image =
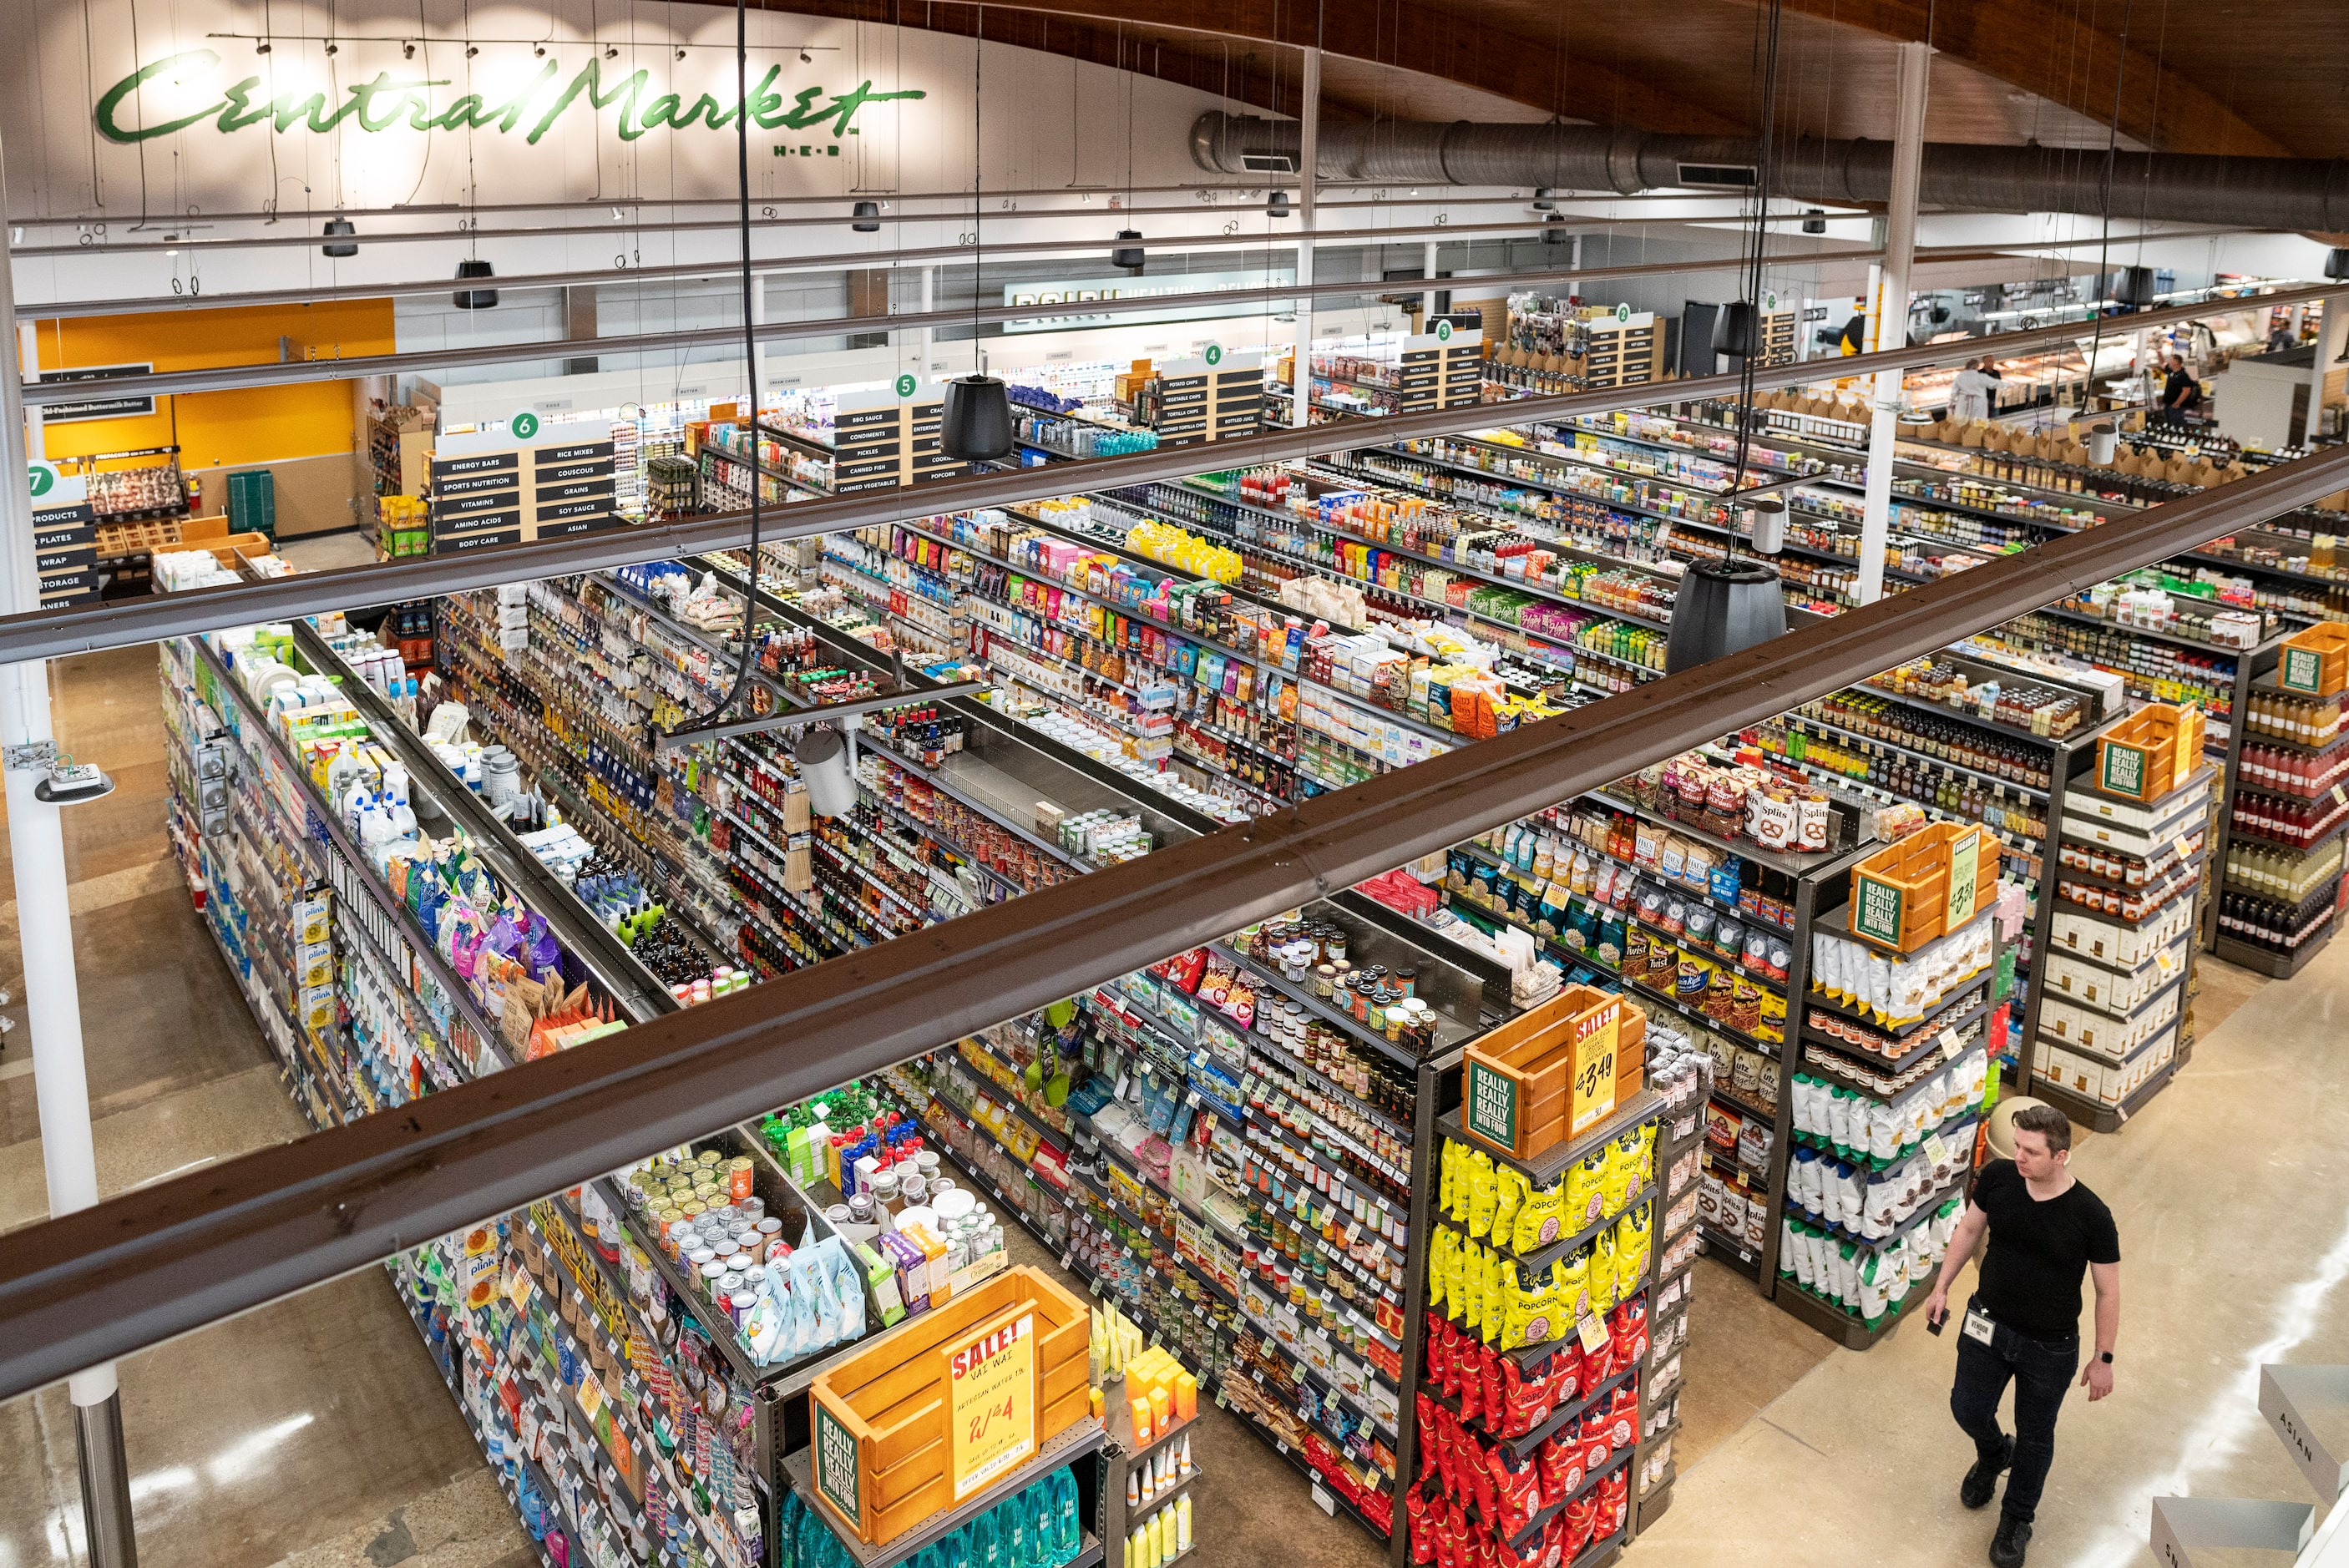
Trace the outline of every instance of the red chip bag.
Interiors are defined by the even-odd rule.
[[[1600,1498],[1597,1516],[1603,1523],[1606,1535],[1612,1535],[1622,1528],[1628,1507],[1628,1468],[1606,1478],[1595,1490]]]
[[[1504,1533],[1512,1533],[1543,1505],[1538,1467],[1533,1460],[1520,1460],[1505,1444],[1491,1450],[1486,1459],[1502,1507],[1512,1528]]]
[[[1646,1356],[1648,1346],[1647,1302],[1644,1295],[1618,1305],[1610,1315],[1610,1336],[1617,1367],[1635,1365]]]
[[[1502,1368],[1510,1364],[1507,1357],[1486,1348],[1482,1358],[1482,1400],[1479,1418],[1488,1430],[1507,1436],[1506,1421],[1509,1416],[1509,1402],[1507,1397],[1507,1379]]]
[[[1598,1514],[1598,1499],[1594,1491],[1577,1498],[1568,1504],[1562,1514],[1567,1522],[1566,1533],[1561,1543],[1563,1558],[1569,1560],[1585,1551],[1592,1540]]]
[[[1585,1360],[1578,1343],[1568,1342],[1552,1359],[1545,1377],[1551,1408],[1573,1403],[1589,1385],[1586,1376]]]
[[[1580,1487],[1586,1470],[1582,1463],[1578,1436],[1569,1429],[1552,1435],[1540,1445],[1539,1456],[1543,1476],[1545,1505],[1552,1504],[1568,1496]]]
[[[1613,1450],[1610,1437],[1610,1418],[1605,1409],[1594,1409],[1585,1414],[1579,1424],[1579,1439],[1585,1474],[1594,1474],[1605,1466]]]
[[[1618,1451],[1625,1450],[1637,1444],[1640,1438],[1640,1420],[1637,1388],[1628,1385],[1617,1390],[1609,1403],[1610,1419],[1609,1437],[1611,1446]]]
[[[1427,1564],[1433,1562],[1436,1554],[1435,1532],[1429,1521],[1429,1510],[1424,1486],[1415,1485],[1406,1491],[1404,1501],[1411,1562],[1414,1564]]]

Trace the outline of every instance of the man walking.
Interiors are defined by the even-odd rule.
[[[2110,1394],[2119,1314],[2118,1236],[2109,1208],[2068,1171],[2072,1127],[2064,1113],[2047,1105],[2020,1108],[2011,1121],[2015,1158],[1991,1161],[1982,1171],[1926,1304],[1927,1321],[1936,1334],[1949,1315],[1948,1291],[1987,1229],[1990,1237],[1976,1291],[1962,1315],[1951,1406],[1957,1423],[1975,1442],[1978,1459],[1961,1482],[1960,1500],[1969,1509],[1982,1509],[1993,1495],[2001,1470],[2011,1470],[1989,1561],[1998,1568],[2021,1568],[2053,1453],[2056,1416],[2079,1362],[2082,1274],[2092,1274],[2095,1290],[2095,1355],[2078,1377],[2092,1403]],[[2014,1436],[2002,1432],[1996,1411],[2009,1380],[2015,1384]]]

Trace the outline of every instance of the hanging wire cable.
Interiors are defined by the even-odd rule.
[[[755,326],[748,149],[749,95],[747,57],[747,11],[745,0],[737,0],[738,171],[740,300],[750,405],[747,457],[750,494],[748,557],[740,649],[733,678],[725,695],[705,713],[669,730],[671,736],[714,726],[736,704],[747,682],[754,637],[758,588],[761,573],[761,540],[763,486],[759,441],[760,381]]]
[[[1744,295],[1754,325],[1753,337],[1741,361],[1739,393],[1740,413],[1734,466],[1729,491],[1733,497],[1743,486],[1747,470],[1751,436],[1755,418],[1753,404],[1755,374],[1761,344],[1760,304],[1765,259],[1772,163],[1775,142],[1775,112],[1782,0],[1772,0],[1769,9],[1763,67],[1760,145],[1756,169],[1756,198]],[[1724,559],[1734,560],[1737,533],[1731,529]]]
[[[2084,377],[2083,406],[2093,399],[2097,363],[2106,317],[2102,303],[2108,269],[2108,256],[2113,187],[2116,173],[2117,132],[2124,101],[2127,53],[2133,1],[2125,5],[2119,37],[2112,116],[2108,127],[2107,146],[2100,188],[2101,227],[2098,255],[2097,302],[2095,310],[2095,324]]]

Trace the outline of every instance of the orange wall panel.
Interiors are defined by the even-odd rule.
[[[395,348],[392,304],[383,299],[301,305],[220,308],[36,322],[38,361],[45,369],[151,362],[158,372],[279,362],[282,340],[290,340],[295,357],[329,358],[388,354]],[[160,397],[154,416],[55,425],[46,428],[47,451],[54,458],[179,444],[183,469],[251,464],[351,451],[357,441],[351,387],[347,380]]]

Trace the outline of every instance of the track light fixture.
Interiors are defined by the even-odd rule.
[[[533,45],[533,57],[539,58],[543,58],[546,54],[546,49],[543,44]]]
[[[331,39],[324,44],[324,52],[326,56],[331,57],[337,55],[339,51],[338,45]]]
[[[877,201],[861,200],[854,203],[852,230],[860,233],[872,233],[879,232],[881,225],[879,221],[880,208]]]
[[[676,49],[675,58],[678,61],[683,61],[687,56],[687,50],[681,46]]]
[[[812,56],[803,48],[799,51],[798,57],[800,62],[803,64],[812,64]]]
[[[607,46],[604,52],[604,58],[607,60],[617,60],[620,52],[616,46]]]
[[[460,289],[452,295],[452,302],[456,308],[466,310],[494,308],[499,301],[498,290],[492,288],[482,289]],[[494,275],[492,263],[486,259],[471,258],[459,261],[455,275],[460,281],[489,278]]]
[[[1143,272],[1145,264],[1145,254],[1139,242],[1143,239],[1139,231],[1120,230],[1115,236],[1118,245],[1113,249],[1111,259],[1112,264],[1122,270],[1137,274]],[[1124,242],[1135,242],[1129,244]]]
[[[264,40],[257,43],[254,51],[257,56],[266,55],[272,52],[273,46],[269,41]]]
[[[467,59],[476,58],[480,51],[477,46],[469,45],[464,53]]]
[[[401,44],[403,57],[407,59],[413,59],[416,50],[416,45],[411,41],[403,40]]]
[[[323,232],[329,241],[322,246],[322,253],[330,258],[347,258],[357,255],[359,247],[355,240],[344,237],[357,235],[356,224],[347,218],[337,216],[325,222]]]

